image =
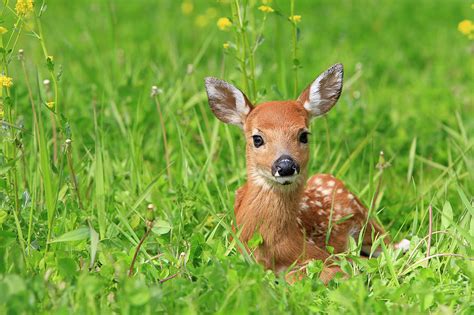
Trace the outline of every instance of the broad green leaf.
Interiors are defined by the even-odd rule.
[[[452,207],[449,201],[446,201],[443,207],[443,214],[441,217],[441,225],[442,229],[447,229],[450,225],[453,220],[453,214]]]
[[[89,226],[88,228],[84,226],[72,231],[64,233],[64,234],[54,239],[49,242],[50,244],[52,243],[67,242],[83,240],[88,238],[90,234]]]
[[[131,217],[129,222],[132,229],[134,230],[140,225],[141,219],[139,215],[137,214],[133,214]]]
[[[171,225],[166,221],[162,220],[156,220],[154,225],[152,229],[152,232],[159,235],[167,234],[171,229]]]
[[[75,260],[71,258],[67,257],[62,257],[64,258],[58,258],[57,261],[57,267],[60,274],[66,277],[72,277],[75,273],[77,269],[77,266]]]

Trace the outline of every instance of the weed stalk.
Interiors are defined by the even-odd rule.
[[[146,239],[149,235],[153,227],[154,223],[154,217],[155,207],[153,204],[149,204],[147,208],[147,212],[146,225],[147,229],[145,233],[140,240],[135,250],[134,255],[131,262],[128,274],[129,277],[132,277],[134,269],[134,266],[139,252],[142,246]]]
[[[170,185],[170,187],[172,187],[172,183],[171,168],[169,148],[168,146],[166,129],[164,120],[161,107],[161,104],[159,100],[160,89],[156,86],[152,86],[151,96],[153,99],[155,103],[159,117],[162,134],[166,165],[167,174]]]

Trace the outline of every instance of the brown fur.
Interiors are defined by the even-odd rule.
[[[330,254],[326,252],[326,234],[328,230],[331,208],[332,212],[332,229],[327,245],[334,247],[336,254],[346,250],[348,237],[351,235],[356,237],[367,219],[367,210],[355,196],[349,192],[341,181],[329,175],[320,174],[312,177],[305,188],[306,167],[309,155],[309,151],[296,141],[299,130],[307,128],[308,120],[306,112],[300,103],[293,101],[285,102],[270,102],[258,106],[250,113],[244,126],[244,130],[247,140],[247,169],[249,181],[237,191],[235,206],[236,225],[242,229],[240,239],[245,245],[257,231],[263,236],[263,244],[253,252],[257,260],[267,268],[274,270],[283,270],[295,263],[302,265],[310,259],[327,260]],[[302,167],[301,179],[290,187],[282,186],[265,187],[254,181],[255,168],[270,168],[273,162],[283,151],[289,153]],[[251,139],[254,129],[258,129],[264,133],[267,146],[264,151],[256,153],[257,149],[253,146]],[[364,244],[370,247],[372,227],[377,235],[384,234],[383,230],[373,221],[369,220],[369,228],[365,234]],[[332,277],[337,267],[330,267],[322,276],[326,282]],[[337,222],[348,215],[352,216],[341,223]],[[326,186],[333,182],[333,187]],[[326,264],[331,265],[331,259]],[[349,194],[354,199],[349,199]],[[328,195],[322,194],[327,191]]]

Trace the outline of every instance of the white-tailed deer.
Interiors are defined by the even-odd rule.
[[[340,270],[334,263],[325,249],[326,245],[333,246],[335,254],[346,250],[349,236],[357,237],[365,225],[362,251],[369,255],[373,238],[386,233],[374,220],[368,218],[368,210],[355,195],[350,192],[341,181],[330,175],[318,174],[311,177],[307,183],[307,166],[309,155],[308,136],[310,119],[326,113],[335,105],[341,93],[343,81],[343,65],[336,64],[323,73],[306,88],[296,100],[267,102],[254,107],[243,92],[227,82],[211,77],[206,78],[206,88],[210,106],[216,117],[226,123],[236,125],[243,129],[246,141],[247,183],[236,192],[235,208],[236,224],[241,231],[240,239],[245,245],[257,231],[261,234],[263,241],[254,252],[255,258],[267,268],[277,271],[285,270],[293,265],[302,266],[309,260],[314,259],[322,260],[325,265],[320,279],[327,283]],[[388,237],[383,240],[388,243]]]

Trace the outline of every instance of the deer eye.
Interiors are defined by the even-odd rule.
[[[299,140],[300,142],[305,144],[308,143],[308,138],[309,132],[302,132],[299,137]]]
[[[258,135],[254,135],[252,136],[253,140],[254,146],[257,148],[263,145],[264,143],[264,141],[262,137]]]

